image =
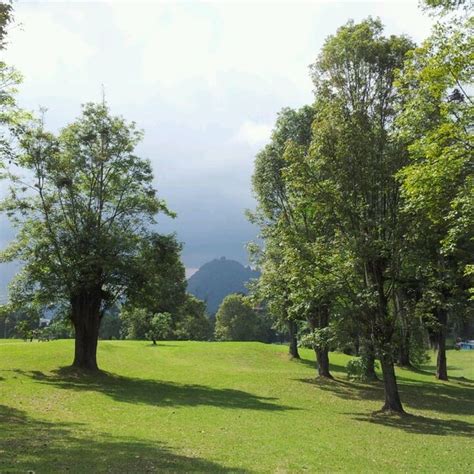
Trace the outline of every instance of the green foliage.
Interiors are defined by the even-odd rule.
[[[16,287],[19,296],[43,299],[48,303],[67,300],[73,295],[95,288],[100,288],[100,297],[106,305],[111,304],[127,288],[131,278],[139,272],[140,256],[138,252],[143,244],[154,237],[146,227],[154,221],[154,215],[159,211],[168,212],[164,203],[157,199],[152,184],[152,173],[150,163],[135,156],[132,151],[142,136],[133,123],[128,125],[122,118],[111,116],[106,105],[89,104],[84,107],[82,116],[74,123],[64,128],[58,138],[44,131],[41,126],[27,130],[21,137],[21,152],[15,163],[27,172],[23,177],[9,173],[12,184],[9,198],[3,202],[3,210],[7,212],[18,229],[17,239],[3,254],[3,260],[22,260],[25,265]]]
[[[158,313],[153,315],[149,323],[149,328],[146,334],[146,338],[153,341],[156,345],[156,341],[165,339],[170,336],[171,332],[172,317],[170,313]]]
[[[321,328],[315,329],[305,333],[300,339],[300,345],[303,347],[308,347],[314,349],[328,349],[334,346],[336,342],[336,334],[333,326],[329,326]]]
[[[187,294],[185,301],[181,308],[179,310],[179,317],[174,332],[173,337],[180,340],[208,340],[212,339],[214,330],[212,323],[206,312],[206,303],[198,299],[194,295]]]
[[[52,340],[57,339],[69,339],[74,337],[74,329],[69,318],[60,315],[56,315],[50,322],[49,325],[45,327],[40,330],[40,335],[44,337],[48,338]]]
[[[265,320],[259,317],[257,313],[252,307],[250,301],[244,296],[237,294],[233,294],[227,296],[222,303],[216,315],[215,336],[217,340],[228,341],[242,341],[263,340],[265,329]]]
[[[99,339],[120,339],[121,335],[121,321],[119,317],[119,312],[117,306],[111,309],[113,310],[106,311],[103,315],[101,319],[101,323],[99,331]]]
[[[369,368],[368,363],[368,359],[365,357],[359,357],[348,360],[346,367],[347,378],[351,380],[368,381],[367,374]],[[375,363],[375,368],[378,369],[380,368],[378,363]]]
[[[151,314],[144,308],[127,306],[122,308],[120,312],[121,328],[121,333],[123,338],[132,340],[141,339],[146,339],[146,334],[148,330],[151,317]]]
[[[22,76],[15,68],[8,66],[5,62],[0,60],[0,179],[4,177],[2,170],[7,161],[12,159],[14,152],[14,131],[18,129],[30,115],[18,107],[15,97],[18,85],[22,82]],[[0,2],[0,53],[6,46],[6,37],[9,27],[13,22],[13,10],[11,2]]]

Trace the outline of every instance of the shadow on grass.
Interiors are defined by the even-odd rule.
[[[176,454],[167,446],[160,442],[145,441],[129,438],[113,437],[103,433],[94,433],[92,440],[86,426],[76,423],[51,423],[30,418],[20,410],[0,405],[0,472],[26,472],[30,471],[45,472],[161,472],[165,471],[176,472],[229,472],[243,473],[247,471],[241,469],[229,468],[207,460]]]
[[[313,360],[304,358],[296,359],[293,358],[292,361],[299,364],[304,365],[310,368],[316,372],[317,371],[317,367],[316,362],[313,358]],[[341,365],[337,365],[330,362],[330,372],[333,373],[337,373],[344,374],[346,373],[346,369],[345,367]]]
[[[463,436],[470,437],[474,436],[474,425],[461,420],[446,420],[424,417],[425,416],[401,415],[386,414],[382,413],[374,415],[369,415],[361,413],[353,417],[353,420],[367,422],[374,424],[387,426],[393,428],[400,429],[409,433],[418,434],[425,434],[443,436]]]
[[[474,411],[474,391],[471,385],[467,387],[461,384],[446,384],[442,382],[418,382],[402,377],[397,377],[401,400],[408,412],[410,408],[422,410],[429,410],[447,414],[464,415],[472,415]],[[379,382],[369,384],[338,379],[332,380],[308,379],[300,379],[300,381],[317,385],[322,390],[328,391],[345,399],[360,401],[368,400],[379,401],[383,404],[384,397],[383,384]]]
[[[435,377],[436,371],[436,367],[432,365],[424,365],[419,368],[413,367],[405,370],[423,375]],[[470,385],[474,388],[474,380],[469,379],[463,376],[453,376],[449,373],[453,370],[459,370],[459,368],[448,366],[448,376],[449,380],[459,382],[463,384]]]
[[[263,397],[235,389],[217,388],[193,384],[180,384],[173,382],[127,377],[105,372],[101,372],[94,374],[79,372],[69,367],[56,370],[50,376],[39,371],[15,371],[22,375],[30,377],[37,381],[63,389],[79,391],[95,391],[100,392],[120,402],[168,407],[187,406],[211,406],[232,409],[267,410],[274,411],[295,410],[295,408],[272,403],[278,399],[271,397]]]

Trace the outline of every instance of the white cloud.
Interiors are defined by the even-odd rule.
[[[234,140],[238,142],[245,143],[252,146],[265,144],[269,140],[271,133],[272,129],[272,125],[259,123],[252,121],[245,121],[240,127],[236,135],[235,134]]]
[[[52,83],[61,88],[65,86],[63,81],[76,75],[81,75],[85,73],[88,62],[97,49],[85,40],[85,35],[71,30],[51,11],[38,5],[18,5],[18,10],[15,14],[20,24],[13,28],[8,38],[8,47],[6,53],[6,61],[14,65],[24,74],[26,81],[33,81],[37,84]]]

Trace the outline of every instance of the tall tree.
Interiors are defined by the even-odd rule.
[[[429,269],[424,287],[432,302],[432,311],[437,322],[436,330],[438,351],[437,366],[437,377],[444,380],[448,379],[446,355],[446,339],[449,312],[460,299],[467,302],[468,279],[473,287],[474,223],[474,141],[472,135],[474,112],[473,101],[469,93],[472,88],[474,77],[473,63],[474,55],[474,22],[470,2],[443,0],[430,0],[425,3],[443,14],[449,11],[453,14],[436,24],[430,37],[409,55],[398,84],[403,97],[400,116],[397,121],[401,138],[409,144],[410,162],[399,173],[405,201],[405,210],[413,222],[409,237],[424,249],[424,267]],[[465,291],[457,291],[464,287]]]
[[[134,155],[134,150],[143,135],[134,124],[112,115],[106,104],[87,104],[79,118],[61,131],[58,137],[46,132],[42,124],[27,130],[20,137],[21,150],[9,175],[12,182],[10,195],[2,204],[19,230],[16,239],[3,254],[3,260],[20,260],[24,266],[13,288],[12,297],[19,305],[26,300],[63,303],[68,305],[75,332],[75,350],[73,366],[97,371],[97,344],[100,322],[106,308],[123,296],[143,266],[142,251],[154,242],[155,234],[149,230],[158,211],[171,215],[163,201],[158,199],[152,183],[153,177],[150,162]]]
[[[351,22],[340,28],[335,35],[328,38],[317,61],[313,66],[317,112],[313,127],[313,140],[305,163],[307,171],[300,174],[299,192],[308,203],[317,202],[324,216],[330,211],[334,215],[339,245],[354,259],[355,269],[364,283],[365,319],[372,328],[373,341],[382,365],[385,396],[384,410],[403,412],[395,376],[393,353],[394,318],[389,306],[399,265],[403,226],[399,211],[399,187],[394,174],[406,164],[407,152],[392,134],[397,95],[394,83],[395,71],[403,65],[404,55],[414,46],[406,37],[384,37],[382,24],[377,20],[369,19],[357,24]]]
[[[271,142],[257,155],[252,179],[253,189],[258,201],[257,211],[250,215],[251,220],[260,226],[261,236],[265,242],[265,250],[253,254],[258,256],[256,262],[263,273],[257,285],[257,289],[274,317],[281,323],[287,326],[290,339],[289,352],[292,357],[298,358],[296,320],[303,318],[302,314],[290,313],[291,300],[289,290],[289,278],[290,274],[284,254],[288,248],[285,244],[292,245],[288,237],[300,236],[296,240],[301,242],[305,235],[301,231],[304,215],[296,214],[289,197],[284,173],[288,163],[285,158],[286,147],[291,143],[304,149],[308,148],[311,141],[311,126],[315,111],[311,106],[305,106],[298,110],[286,108],[280,112],[272,134]]]

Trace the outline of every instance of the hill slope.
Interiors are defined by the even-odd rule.
[[[205,264],[193,275],[188,280],[188,291],[200,299],[206,302],[208,313],[212,315],[216,313],[220,304],[225,297],[232,293],[241,293],[246,294],[248,291],[245,285],[249,280],[259,277],[259,272],[253,270],[249,267],[245,267],[237,261],[231,260],[221,257]]]
[[[303,361],[288,361],[287,347],[257,343],[236,343],[164,342],[155,347],[144,341],[100,341],[99,346],[99,364],[108,373],[81,377],[73,372],[58,368],[71,362],[74,344],[72,340],[35,343],[0,340],[0,472],[160,472],[363,472],[472,472],[472,437],[474,433],[473,386],[473,352],[448,352],[448,360],[453,367],[450,382],[435,381],[432,365],[417,371],[397,370],[403,401],[410,416],[371,415],[384,402],[381,383],[367,385],[348,381],[344,370],[348,355],[330,353],[335,381],[314,381],[315,369],[312,351],[302,349]]]

